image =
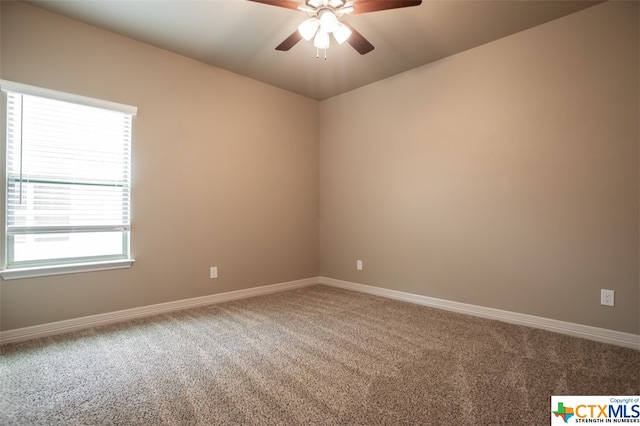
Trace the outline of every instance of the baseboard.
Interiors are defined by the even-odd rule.
[[[107,313],[66,320],[34,326],[4,331],[0,332],[0,344],[7,344],[65,333],[97,326],[110,324],[175,311],[207,305],[214,304],[290,290],[307,286],[318,284],[318,277],[305,279],[257,287],[193,298],[157,304]]]
[[[324,277],[315,277],[306,279],[275,284],[158,304],[44,324],[0,332],[0,345],[55,335],[98,326],[180,310],[279,292],[319,284],[370,294],[436,308],[550,331],[601,342],[640,350],[640,335],[572,323],[524,314],[440,299],[382,288]]]
[[[619,346],[640,350],[640,335],[633,334],[545,318],[541,317],[479,306],[418,295],[340,280],[324,277],[319,277],[318,282],[325,285],[379,296],[455,312],[541,329]]]

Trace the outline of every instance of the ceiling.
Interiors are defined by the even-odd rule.
[[[275,47],[293,32],[307,16],[304,12],[240,0],[32,0],[28,3],[93,25],[314,99],[322,100],[552,20],[597,4],[603,1],[560,0],[424,0],[420,6],[359,14],[343,18],[376,47],[374,51],[361,56],[349,44],[333,45],[327,50],[327,59],[316,58],[316,51],[311,42],[301,41],[288,52],[276,51]]]

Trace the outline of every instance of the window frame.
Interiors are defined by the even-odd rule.
[[[8,235],[8,198],[7,187],[8,183],[7,158],[2,162],[1,185],[0,195],[3,203],[3,208],[0,214],[4,235],[0,257],[3,263],[0,268],[0,276],[6,280],[93,271],[130,268],[134,261],[131,251],[130,238],[130,231],[128,227],[122,229],[122,243],[128,250],[122,254],[114,255],[87,256],[72,258],[45,260],[21,261],[10,265],[9,261],[13,259],[13,247],[8,243],[15,239],[16,234]],[[0,122],[1,148],[7,154],[7,112],[8,92],[35,96],[124,113],[130,115],[132,119],[137,113],[137,107],[53,90],[0,79]],[[91,231],[100,232],[100,227],[93,226]],[[113,227],[105,226],[105,230],[113,230]],[[75,227],[66,226],[67,231]],[[35,232],[28,235],[37,235]]]

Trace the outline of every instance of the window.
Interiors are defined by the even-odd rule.
[[[14,277],[11,272],[27,270],[27,276],[72,272],[130,266],[129,234],[130,230],[131,144],[131,124],[136,108],[0,80],[0,85],[6,94],[6,191],[5,245],[6,268],[2,275],[5,279]]]

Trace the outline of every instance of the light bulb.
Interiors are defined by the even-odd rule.
[[[336,27],[336,28],[333,32],[333,34],[337,42],[340,44],[344,43],[351,35],[352,33],[351,29],[347,27],[347,26],[340,22],[339,21]]]
[[[327,9],[322,12],[320,16],[320,26],[322,31],[326,33],[330,33],[334,31],[337,26],[338,22],[337,18],[332,11]]]
[[[328,49],[330,44],[330,41],[329,34],[325,32],[321,30],[317,32],[314,41],[314,46],[319,49]]]
[[[319,20],[316,18],[309,18],[299,25],[298,30],[300,34],[304,39],[308,41],[312,39],[316,33],[317,30],[320,24]]]

